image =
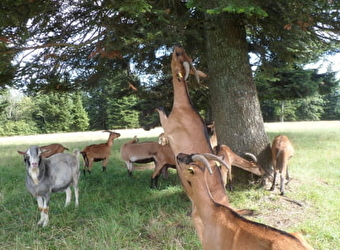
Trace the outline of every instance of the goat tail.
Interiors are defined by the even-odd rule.
[[[287,164],[285,154],[284,156],[284,152],[283,150],[279,150],[277,153],[276,158],[276,169],[280,170],[280,172],[284,171],[284,168],[286,165]]]
[[[79,153],[82,154],[84,160],[85,166],[88,166],[89,163],[86,152],[82,151]]]
[[[74,154],[77,158],[79,156],[80,152],[78,149],[74,149],[73,152],[73,156]],[[67,148],[66,150],[68,150]]]

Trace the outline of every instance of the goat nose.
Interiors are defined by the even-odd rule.
[[[33,167],[38,167],[38,163],[36,162],[32,162],[31,165]]]
[[[176,158],[177,158],[178,161],[183,161],[186,155],[182,153],[179,153]]]
[[[186,164],[190,164],[192,161],[192,155],[185,154],[183,153],[179,153],[177,156],[177,161],[182,162]]]

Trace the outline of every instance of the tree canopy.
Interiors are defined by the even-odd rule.
[[[42,89],[49,90],[66,90],[82,88],[86,89],[97,85],[100,79],[106,76],[109,70],[116,72],[126,71],[126,83],[132,72],[152,74],[159,77],[164,71],[164,67],[168,68],[167,57],[170,48],[177,43],[183,44],[194,58],[199,58],[199,62],[205,69],[206,58],[202,56],[205,43],[203,29],[208,29],[207,17],[227,13],[246,29],[249,51],[256,54],[263,69],[273,69],[272,62],[277,61],[306,63],[317,59],[320,53],[330,53],[338,50],[339,12],[338,1],[299,1],[295,0],[285,1],[210,1],[209,5],[196,0],[186,1],[149,1],[145,0],[119,1],[101,0],[95,1],[59,0],[6,0],[1,2],[0,17],[0,54],[2,58],[0,66],[1,85],[12,84],[34,92]],[[157,56],[157,51],[165,51],[164,56]],[[134,63],[134,70],[129,66]],[[10,80],[15,76],[15,81]]]
[[[169,79],[170,66],[169,55],[173,46],[179,44],[183,45],[197,67],[209,76],[199,87],[209,89],[210,94],[202,102],[201,91],[196,91],[194,102],[198,101],[216,123],[216,129],[220,142],[228,144],[237,153],[251,151],[268,159],[268,139],[264,129],[257,90],[252,76],[249,53],[253,54],[257,61],[254,65],[261,67],[261,82],[268,84],[274,83],[271,79],[280,78],[275,83],[291,87],[290,81],[296,81],[303,77],[304,81],[298,86],[300,92],[315,93],[317,87],[320,91],[322,78],[318,79],[312,72],[301,72],[303,65],[317,60],[320,55],[338,52],[340,24],[339,19],[340,9],[339,1],[318,0],[314,1],[286,0],[269,1],[261,0],[212,0],[208,1],[190,0],[177,1],[133,0],[129,1],[115,0],[65,0],[5,0],[0,3],[0,57],[0,86],[12,85],[21,88],[30,94],[76,90],[84,90],[88,92],[97,88],[103,88],[112,75],[120,76],[121,90],[136,89],[146,93]],[[150,99],[142,104],[148,108],[153,100]],[[294,90],[288,95],[298,93],[294,82]],[[109,119],[116,119],[111,113]]]

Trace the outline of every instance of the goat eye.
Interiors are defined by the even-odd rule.
[[[188,170],[189,173],[194,174],[194,168],[193,167],[189,167]]]

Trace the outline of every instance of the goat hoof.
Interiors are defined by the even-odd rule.
[[[280,193],[281,196],[285,196],[285,193],[283,192]]]

